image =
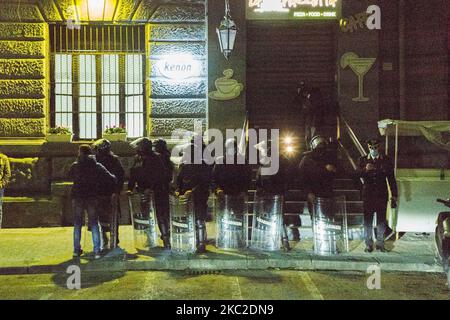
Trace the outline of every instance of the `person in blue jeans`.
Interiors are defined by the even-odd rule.
[[[0,153],[0,230],[2,227],[2,219],[3,213],[2,206],[3,202],[4,190],[7,185],[8,184],[11,177],[11,173],[10,164],[8,157],[5,155]]]
[[[101,250],[101,245],[98,213],[96,209],[98,198],[102,190],[116,184],[117,178],[107,170],[104,166],[97,162],[89,145],[81,145],[79,149],[77,161],[72,164],[69,173],[69,178],[74,183],[71,191],[72,203],[72,208],[74,216],[74,252],[73,257],[76,258],[81,256],[83,252],[81,245],[81,232],[83,224],[84,211],[87,211],[88,217],[88,222],[92,235],[95,259],[101,258],[100,252]]]

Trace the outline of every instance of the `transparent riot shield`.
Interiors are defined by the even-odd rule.
[[[111,243],[111,248],[114,249],[118,247],[118,241],[119,225],[120,209],[120,205],[119,198],[117,194],[113,194],[112,199],[112,209],[111,230],[111,239],[110,245]]]
[[[314,253],[321,255],[333,255],[348,252],[349,250],[348,237],[346,204],[345,197],[338,197],[336,198],[316,198],[313,208],[313,223],[314,245]]]
[[[170,209],[171,247],[173,252],[178,253],[192,253],[196,251],[196,243],[195,220],[192,197],[186,197],[182,196],[178,197],[171,195],[170,198]]]
[[[282,228],[283,220],[282,216],[283,204],[283,197],[278,195],[261,195],[255,194],[252,230],[250,248],[259,250],[270,251],[276,251],[281,249]]]
[[[225,195],[223,194],[216,196],[214,210],[215,208],[216,228],[216,247],[225,250],[246,248],[248,245],[248,221],[247,196],[244,192],[238,195]]]
[[[144,191],[146,192],[132,194],[128,196],[131,217],[133,227],[135,248],[141,250],[147,250],[158,246],[157,225],[156,220],[154,198],[153,192],[149,191]]]

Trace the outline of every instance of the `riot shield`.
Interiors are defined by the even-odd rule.
[[[143,191],[145,192],[132,194],[128,197],[133,228],[134,236],[134,242],[136,249],[145,250],[159,246],[158,245],[157,226],[155,212],[154,196],[152,191]]]
[[[345,197],[331,198],[323,198],[317,197],[313,207],[313,223],[314,245],[314,252],[319,255],[333,255],[341,253],[348,252],[349,248],[348,243],[347,217]]]
[[[118,240],[120,209],[120,202],[118,194],[113,194],[112,199],[112,209],[111,230],[111,240],[110,245],[112,249],[118,248],[118,244],[119,240]]]
[[[260,195],[256,194],[255,196],[251,239],[250,248],[259,250],[270,251],[276,251],[281,249],[282,228],[283,222],[282,216],[283,204],[283,197],[279,195]]]
[[[244,192],[238,195],[227,195],[223,194],[216,196],[214,210],[215,208],[216,226],[216,248],[227,250],[232,249],[240,249],[248,246],[248,221],[247,196]]]
[[[186,197],[182,196],[178,197],[171,195],[170,198],[170,226],[171,230],[170,234],[171,238],[171,244],[172,252],[179,253],[192,253],[196,251],[196,243],[195,220],[192,196]]]

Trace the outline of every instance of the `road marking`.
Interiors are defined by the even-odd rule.
[[[49,300],[53,295],[53,293],[48,293],[39,298],[39,300]]]
[[[302,280],[305,285],[306,288],[310,294],[313,300],[324,300],[324,298],[321,294],[319,290],[316,285],[315,285],[307,272],[299,272],[301,280]]]
[[[238,277],[234,277],[234,280],[232,284],[232,299],[235,300],[243,300],[241,289],[239,282],[239,278]]]
[[[155,272],[148,272],[145,278],[143,288],[143,292],[140,298],[138,299],[143,300],[153,300],[157,293],[154,286],[156,277],[155,276]]]

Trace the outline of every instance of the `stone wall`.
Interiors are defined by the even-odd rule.
[[[36,23],[2,22],[7,18],[4,10],[8,10],[4,5],[0,5],[1,18],[0,27],[0,137],[16,138],[31,137],[43,137],[45,133],[48,92],[48,79],[46,75],[48,68],[48,27],[46,23]],[[14,20],[14,12],[13,10],[11,19]]]
[[[194,121],[198,120],[204,123],[207,117],[207,102],[206,98],[207,88],[207,55],[206,38],[205,5],[204,1],[194,1],[187,3],[181,2],[162,5],[155,11],[147,26],[147,58],[149,63],[147,83],[149,118],[148,132],[150,136],[171,136],[173,131],[177,129],[194,130]],[[189,55],[201,69],[193,78],[179,79],[169,79],[161,71],[158,66],[178,55]]]

